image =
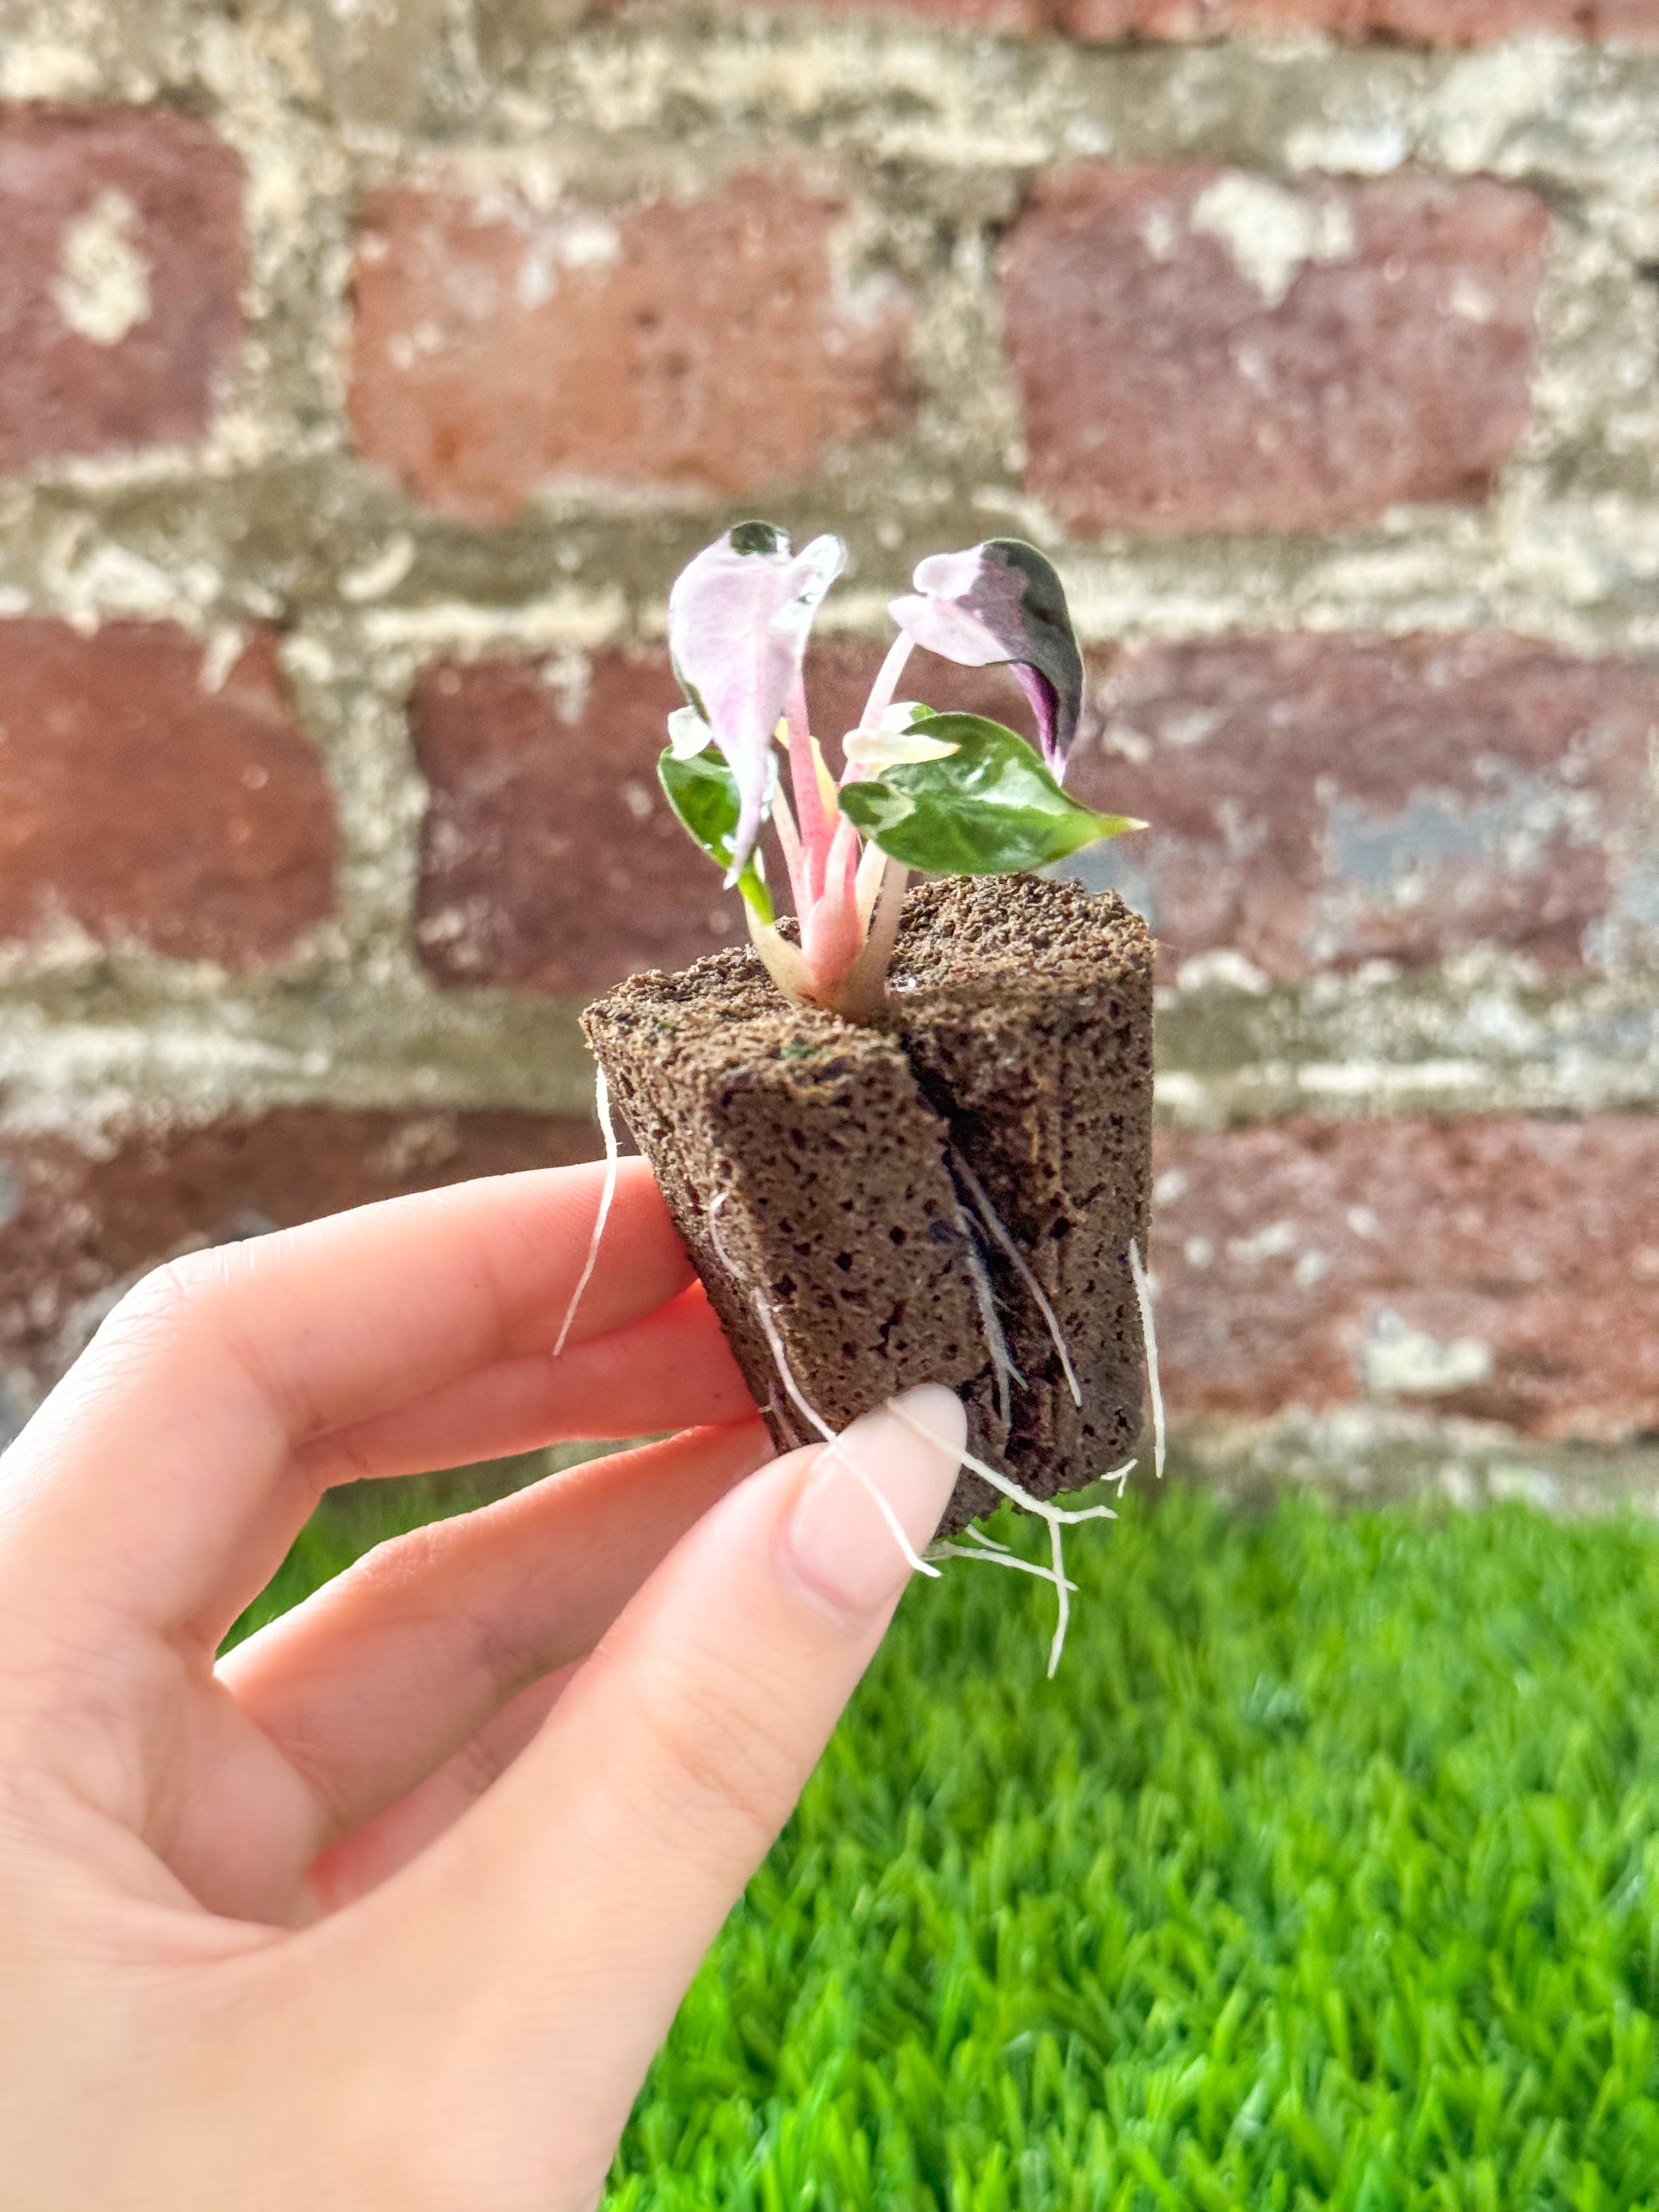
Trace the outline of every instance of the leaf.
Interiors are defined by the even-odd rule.
[[[734,847],[742,805],[734,772],[714,745],[689,758],[678,756],[671,744],[659,760],[659,777],[672,809],[697,845],[725,870],[759,921],[769,926],[775,919],[773,906],[760,871],[759,855],[752,853],[740,868],[734,868]]]
[[[891,768],[881,777],[848,783],[839,794],[842,809],[866,836],[894,860],[933,872],[987,875],[1013,873],[1046,865],[1105,837],[1146,826],[1128,817],[1097,814],[1066,794],[1036,750],[1014,732],[980,716],[945,714],[916,718],[912,729],[955,747],[948,757]]]
[[[667,721],[671,750],[677,760],[690,760],[707,749],[712,743],[712,732],[696,709],[690,706],[684,706],[668,714]]]
[[[1032,703],[1044,757],[1057,777],[1062,777],[1081,713],[1084,670],[1061,580],[1052,563],[1035,547],[1018,539],[993,539],[964,551],[929,556],[914,572],[915,593],[890,602],[891,617],[917,644],[963,666],[1008,665]]]
[[[758,838],[769,788],[772,737],[798,680],[813,617],[824,594],[845,562],[845,547],[833,536],[818,537],[797,555],[787,533],[767,522],[742,523],[699,554],[679,575],[670,592],[667,638],[676,675],[735,776],[739,807],[733,842],[734,867],[740,874]]]

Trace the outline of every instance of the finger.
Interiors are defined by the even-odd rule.
[[[597,2185],[638,2085],[709,1942],[787,1817],[840,1711],[874,1650],[909,1571],[872,1493],[880,1493],[915,1546],[927,1540],[950,1496],[966,1420],[948,1392],[929,1388],[854,1425],[836,1444],[775,1461],[730,1494],[676,1547],[570,1686],[543,1731],[492,1790],[427,1854],[359,1908],[391,2003],[420,2001],[466,2025],[456,2062],[478,2072],[478,2094],[499,2100],[501,2081],[562,2081],[561,2110],[582,2112],[592,2125],[592,2171],[568,2171],[568,2146],[544,2136],[548,2171],[574,2198]],[[532,2100],[514,2124],[552,2129]],[[907,1413],[950,1447],[924,1442],[907,1423]]]
[[[567,1470],[495,1504],[386,1543],[221,1662],[218,1678],[309,1787],[313,1826],[294,1839],[302,1864],[407,1795],[465,1746],[525,1686],[591,1650],[648,1575],[703,1511],[772,1453],[763,1426],[754,1418],[738,1426],[702,1430]],[[210,1848],[223,1812],[217,1791],[198,1796],[189,1818]],[[189,1837],[178,1848],[195,1863]]]
[[[118,1309],[6,1457],[4,1504],[29,1540],[9,1555],[29,1559],[28,1580],[52,1583],[58,1607],[79,1593],[161,1628],[187,1622],[211,1592],[221,1563],[275,1486],[289,1479],[295,1447],[553,1340],[583,1266],[602,1184],[599,1168],[574,1167],[483,1181],[385,1203],[178,1261],[146,1279]],[[684,1289],[692,1270],[643,1162],[623,1161],[610,1220],[572,1337],[592,1340],[653,1310]]]
[[[351,1480],[428,1472],[520,1453],[567,1440],[598,1441],[691,1426],[729,1424],[750,1418],[754,1404],[702,1285],[694,1284],[678,1298],[641,1320],[590,1342],[571,1346],[556,1360],[544,1352],[526,1355],[481,1370],[392,1411],[328,1435],[303,1448],[304,1463],[316,1488]]]
[[[296,1481],[276,1486],[224,1558],[216,1586],[191,1619],[203,1643],[216,1649],[237,1616],[276,1571],[321,1492],[338,1484],[452,1468],[538,1449],[569,1440],[596,1441],[749,1420],[756,1410],[721,1328],[698,1283],[641,1322],[588,1343],[570,1345],[556,1359],[548,1352],[522,1356],[463,1377],[404,1407],[303,1445],[295,1455]]]
[[[537,1735],[574,1674],[580,1662],[573,1662],[533,1683],[510,1700],[475,1736],[425,1781],[364,1826],[322,1852],[307,1875],[311,1917],[331,1914],[357,1900],[406,1865],[452,1826],[504,1772]]]

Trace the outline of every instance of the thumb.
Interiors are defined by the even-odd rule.
[[[486,2079],[533,2081],[552,2166],[570,2176],[572,2100],[601,2175],[639,2085],[708,1945],[784,1822],[884,1632],[910,1571],[889,1514],[917,1550],[931,1538],[951,1493],[967,1424],[953,1394],[931,1385],[855,1422],[835,1443],[775,1460],[728,1494],[684,1537],[632,1601],[529,1748],[465,1820],[403,1879],[400,1952],[405,1971],[422,1958],[423,2003],[443,2014],[447,1990],[460,2009],[445,2015]]]

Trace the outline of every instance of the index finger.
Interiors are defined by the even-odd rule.
[[[532,1171],[398,1199],[172,1263],[144,1279],[119,1305],[0,1464],[0,1527],[27,1540],[0,1547],[0,1580],[40,1589],[56,1610],[77,1593],[161,1626],[191,1620],[243,1529],[295,1472],[295,1448],[517,1353],[552,1346],[586,1258],[604,1178],[599,1164]],[[572,1345],[610,1332],[672,1300],[691,1280],[691,1267],[645,1163],[624,1159],[594,1268],[569,1334]]]

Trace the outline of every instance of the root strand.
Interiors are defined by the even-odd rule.
[[[960,1152],[953,1149],[951,1159],[987,1230],[1007,1257],[1020,1280],[1039,1308],[1057,1353],[1074,1406],[1082,1408],[1083,1395],[1072,1357],[1053,1306],[1025,1258],[993,1206],[981,1183]]]
[[[1149,1393],[1153,1422],[1155,1477],[1161,1480],[1164,1472],[1166,1451],[1166,1422],[1161,1386],[1151,1287],[1136,1240],[1131,1240],[1128,1248],[1129,1262],[1138,1299],[1142,1326]]]
[[[585,1262],[573,1292],[552,1351],[556,1359],[563,1350],[579,1307],[595,1270],[604,1231],[615,1194],[619,1164],[618,1140],[610,1109],[608,1084],[603,1068],[596,1066],[595,1107],[605,1147],[605,1173]]]

